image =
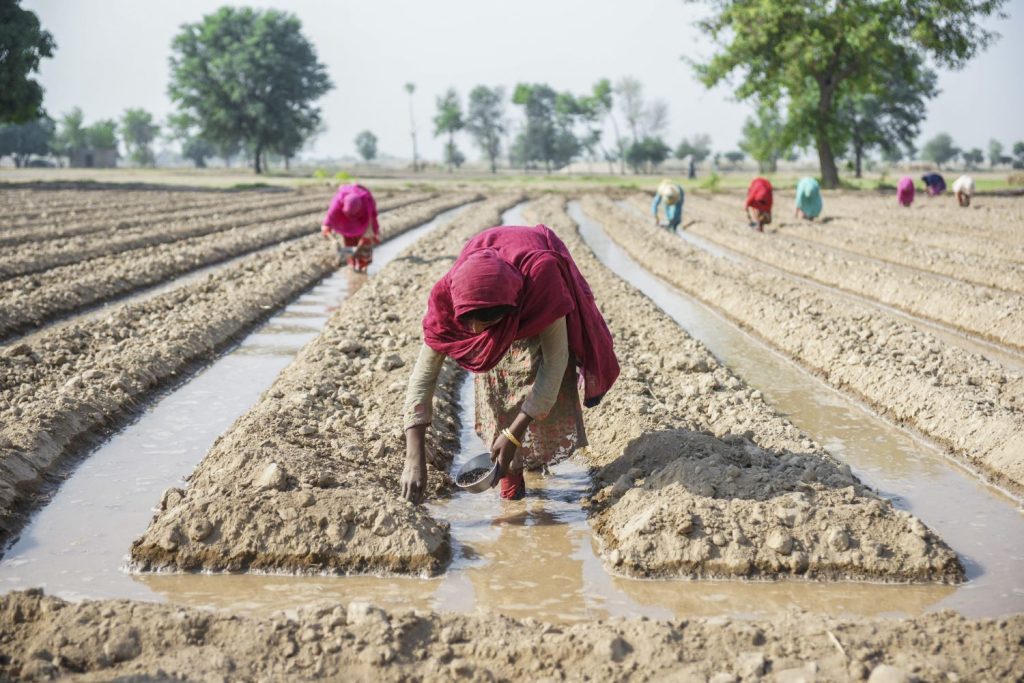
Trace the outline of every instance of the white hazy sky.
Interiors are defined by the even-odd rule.
[[[381,153],[411,157],[407,100],[403,84],[416,82],[415,111],[421,156],[437,159],[442,154],[442,140],[432,137],[435,97],[451,85],[464,97],[475,84],[504,85],[509,92],[516,82],[546,82],[557,89],[582,93],[601,77],[637,76],[644,82],[647,96],[667,99],[671,109],[667,140],[674,146],[682,136],[698,132],[711,134],[715,150],[733,149],[750,106],[732,101],[727,87],[706,91],[680,57],[707,55],[712,48],[692,24],[707,8],[677,0],[522,0],[513,3],[475,0],[302,0],[245,3],[199,0],[23,0],[22,7],[35,11],[59,45],[54,57],[43,62],[39,77],[46,90],[45,107],[54,116],[81,105],[87,120],[119,116],[127,107],[144,107],[162,119],[173,110],[167,91],[171,40],[182,23],[194,22],[226,3],[287,10],[299,17],[336,87],[320,101],[327,128],[308,154],[329,158],[354,153],[353,138],[365,128],[377,134]],[[1007,145],[1024,138],[1024,79],[1024,0],[1012,0],[1005,6],[1009,19],[990,22],[1003,38],[959,72],[940,71],[941,94],[931,102],[921,138],[945,131],[962,147],[986,147],[993,136]],[[460,145],[473,159],[478,155],[467,138]]]

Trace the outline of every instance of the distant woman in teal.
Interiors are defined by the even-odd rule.
[[[822,212],[823,204],[818,181],[812,177],[804,177],[798,182],[796,190],[796,216],[811,220],[817,217]]]

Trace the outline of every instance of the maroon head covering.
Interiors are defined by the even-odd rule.
[[[596,406],[620,373],[610,332],[596,305],[592,292],[576,266],[565,244],[545,225],[532,227],[499,226],[482,232],[467,243],[450,271],[432,287],[423,324],[425,343],[437,352],[451,356],[465,369],[475,372],[485,372],[496,366],[514,341],[535,336],[560,317],[566,317],[569,349],[584,378],[584,403],[589,407]],[[471,310],[510,304],[514,308],[494,325],[476,334],[458,318]]]

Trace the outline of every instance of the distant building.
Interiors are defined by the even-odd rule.
[[[69,166],[77,168],[115,168],[118,155],[117,150],[113,149],[98,150],[89,148],[86,148],[73,151],[69,156]]]

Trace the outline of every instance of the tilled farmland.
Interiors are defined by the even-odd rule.
[[[725,317],[738,335],[751,335],[894,429],[909,429],[925,442],[933,463],[995,506],[1020,505],[984,483],[1024,494],[1024,344],[1024,215],[1017,199],[979,197],[969,211],[942,199],[898,212],[889,197],[826,195],[826,220],[805,222],[785,217],[785,195],[769,233],[755,235],[743,222],[740,197],[687,195],[684,239],[652,224],[647,196],[390,189],[377,194],[385,243],[461,206],[331,308],[324,327],[187,473],[148,504],[156,511],[146,529],[119,530],[132,572],[309,575],[378,575],[381,582],[412,581],[459,571],[473,544],[455,534],[444,511],[461,503],[450,476],[472,408],[459,398],[467,374],[449,360],[441,374],[429,436],[429,506],[414,506],[397,495],[405,448],[400,404],[420,343],[420,320],[431,285],[448,270],[465,241],[518,205],[527,224],[547,224],[567,243],[614,335],[622,375],[602,404],[584,412],[590,444],[578,457],[592,484],[574,504],[585,511],[601,573],[618,580],[657,579],[684,592],[690,582],[868,582],[972,587],[974,551],[943,537],[944,520],[924,520],[901,500],[912,491],[879,490],[830,446],[834,434],[808,432],[771,403],[772,387],[754,385],[613,268],[566,210],[570,199],[640,268]],[[6,213],[0,228],[0,538],[17,539],[33,511],[59,500],[60,480],[161,394],[175,391],[268,317],[340,267],[334,247],[317,233],[330,191],[225,192],[102,189],[0,189]],[[193,678],[517,679],[852,680],[1012,680],[1024,667],[1024,616],[999,610],[986,619],[946,611],[904,618],[874,619],[811,613],[642,620],[632,614],[578,626],[504,617],[480,602],[473,617],[437,610],[385,610],[364,601],[298,604],[288,613],[257,615],[110,599],[70,602],[29,589],[0,596],[0,669],[7,678],[39,679],[70,673],[100,679],[145,675]]]

